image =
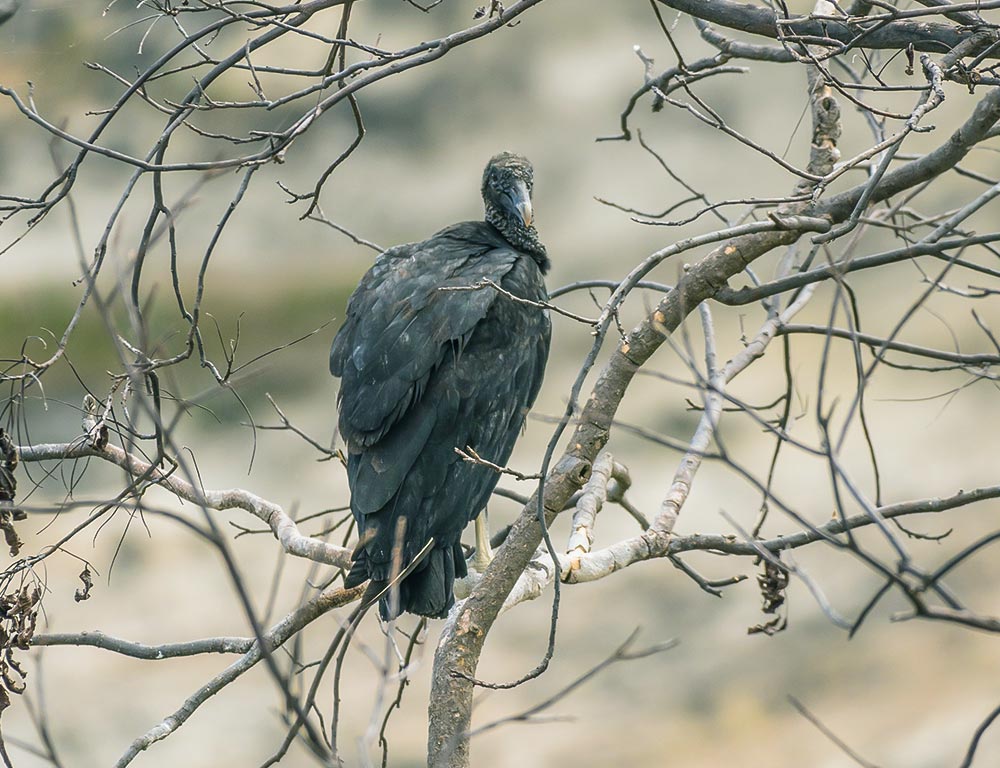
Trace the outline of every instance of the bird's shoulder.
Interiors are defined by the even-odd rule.
[[[442,248],[446,250],[461,248],[472,250],[514,250],[510,244],[494,226],[484,221],[465,221],[443,228],[426,241],[416,245],[423,245],[435,250]]]
[[[469,220],[442,229],[426,240],[394,246],[381,253],[358,285],[350,303],[371,301],[379,298],[396,300],[424,295],[434,295],[439,287],[482,279],[500,280],[522,255],[507,242],[491,224]]]
[[[364,367],[368,357],[382,354],[390,339],[395,339],[388,363],[405,359],[408,347],[440,344],[449,339],[463,338],[485,315],[497,294],[493,291],[473,288],[482,280],[500,284],[525,256],[515,249],[489,223],[469,221],[446,227],[426,240],[394,246],[381,253],[362,279],[349,300],[344,324],[338,333],[331,351],[331,372],[341,375],[346,357],[351,355]]]

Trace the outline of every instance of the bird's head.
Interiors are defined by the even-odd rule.
[[[506,219],[526,228],[531,226],[533,218],[531,195],[533,184],[533,169],[527,158],[508,152],[503,152],[491,158],[484,171],[482,185],[482,191],[487,213],[494,212]]]
[[[545,249],[539,240],[533,224],[534,218],[531,196],[533,188],[533,167],[525,157],[509,152],[501,152],[490,160],[483,173],[482,190],[486,213],[486,221],[496,227],[512,245],[532,255],[544,271],[548,265]]]

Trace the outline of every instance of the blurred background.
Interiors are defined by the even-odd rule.
[[[856,764],[789,704],[793,695],[855,750],[875,765],[935,768],[959,764],[975,728],[1000,699],[1000,657],[994,637],[949,625],[891,619],[907,607],[893,596],[883,601],[854,639],[831,624],[797,580],[788,590],[788,630],[771,637],[746,633],[763,620],[753,562],[694,553],[687,561],[709,577],[751,576],[715,599],[667,562],[641,563],[600,582],[564,588],[556,657],[547,674],[512,691],[484,692],[477,698],[476,725],[519,713],[554,693],[611,653],[637,627],[640,644],[678,638],[675,650],[611,668],[548,710],[544,724],[506,724],[473,743],[474,765],[494,768],[555,765],[834,767]],[[329,219],[382,246],[420,239],[451,223],[481,216],[480,177],[486,159],[503,148],[526,154],[536,168],[535,213],[553,263],[549,288],[584,279],[618,280],[647,255],[683,237],[719,226],[708,216],[680,229],[644,225],[594,198],[657,213],[689,196],[635,141],[594,141],[620,133],[620,113],[644,77],[636,45],[663,70],[675,59],[647,3],[572,3],[549,0],[509,27],[360,93],[367,137],[325,186],[321,204]],[[278,183],[302,194],[354,138],[354,120],[344,104],[294,144],[284,163],[261,169],[216,248],[206,277],[207,353],[221,365],[238,328],[237,364],[320,329],[235,376],[234,387],[247,409],[194,361],[164,373],[165,389],[190,403],[174,434],[194,459],[206,488],[244,487],[300,516],[347,504],[345,473],[292,434],[249,427],[278,424],[268,393],[296,425],[325,444],[334,435],[336,386],[327,369],[328,350],[349,294],[375,253],[303,214]],[[42,632],[95,630],[149,644],[250,632],[219,552],[155,510],[168,508],[200,521],[200,512],[150,491],[145,514],[116,513],[71,541],[36,568],[46,587]],[[47,120],[85,137],[122,91],[122,83],[85,65],[95,61],[129,79],[177,41],[179,32],[133,1],[104,4],[30,0],[0,30],[0,83],[33,102]],[[881,367],[867,391],[868,418],[880,464],[884,503],[941,495],[998,482],[997,389],[960,371],[930,375]],[[27,653],[28,697],[42,710],[64,766],[111,765],[128,746],[232,660],[211,656],[148,663],[89,648],[58,647]],[[0,358],[47,358],[79,302],[83,272],[131,173],[110,159],[91,157],[73,189],[83,252],[64,206],[32,228],[23,214],[0,226]],[[257,668],[215,697],[180,731],[138,758],[135,765],[253,766],[269,756],[284,735],[274,683]],[[630,121],[677,175],[712,200],[788,195],[795,181],[773,163],[676,109],[651,113],[645,96]],[[707,79],[695,89],[737,129],[800,166],[808,159],[809,131],[804,69],[755,63],[749,72]],[[119,365],[105,319],[91,307],[84,313],[66,356],[23,405],[19,442],[67,442],[80,434],[79,405],[86,390],[104,396]],[[355,7],[351,38],[387,49],[400,49],[471,25],[475,2],[446,0],[427,14],[400,0],[371,0]],[[38,196],[73,153],[0,99],[0,195]],[[534,472],[592,338],[587,327],[554,316],[553,350],[542,395],[510,465]],[[269,534],[236,538],[230,545],[258,610],[271,624],[297,605],[312,569],[283,555]],[[676,532],[732,533],[723,511],[749,529],[761,508],[759,493],[723,464],[708,462],[700,472]],[[490,635],[478,675],[488,681],[512,680],[535,666],[546,648],[550,594],[503,616]],[[198,266],[241,177],[228,171],[205,180],[179,218],[179,263],[184,295],[194,296]],[[640,375],[622,406],[620,421],[686,441],[697,422],[692,388]],[[122,472],[90,461],[55,467],[24,466],[18,476],[25,505],[105,498],[122,487]],[[390,731],[390,766],[424,763],[430,664],[441,621],[433,623]],[[887,334],[925,286],[911,263],[852,277],[867,332]],[[961,296],[940,294],[907,323],[901,340],[970,352],[992,350]],[[348,764],[362,764],[355,746],[371,719],[378,674],[365,648],[381,654],[381,636],[372,618],[357,639],[345,681],[342,733]],[[817,544],[794,555],[841,614],[853,619],[880,585],[869,569]],[[955,533],[940,542],[907,540],[918,563],[930,569],[997,525],[1000,504],[993,501],[908,523],[923,534]],[[631,502],[653,516],[676,468],[678,454],[619,430],[607,446],[632,472]],[[787,448],[776,474],[775,493],[817,525],[834,514],[826,464]],[[173,305],[166,242],[148,256],[143,287],[152,338],[176,353],[186,330]],[[142,181],[116,223],[100,285],[108,296],[127,278],[152,196]],[[815,408],[823,338],[793,339],[795,437],[817,443]],[[988,548],[955,573],[949,584],[978,612],[1000,614],[1000,564]],[[774,442],[748,417],[728,413],[720,429],[727,451],[751,472],[765,476]],[[111,124],[103,145],[138,157],[148,153],[166,118],[138,102]],[[734,396],[757,405],[774,400],[785,388],[778,342],[733,385]],[[238,110],[206,114],[200,127],[232,134],[286,128],[302,110],[297,106],[261,114]],[[51,545],[85,519],[86,507],[33,515],[18,527],[29,555]],[[764,318],[760,307],[714,308],[721,358],[735,354]],[[977,97],[947,85],[947,101],[933,116],[938,130],[907,141],[908,153],[935,147],[969,113]],[[22,697],[3,717],[3,735],[17,767],[46,764],[21,745],[39,743]],[[674,352],[664,346],[649,367],[689,381],[685,347],[702,360],[700,327],[693,315]],[[855,388],[853,354],[846,344],[833,348],[825,398],[849,402]],[[326,51],[289,35],[266,52],[269,63],[316,68]],[[983,190],[976,181],[955,179],[934,187],[920,201],[925,211],[955,207]],[[854,428],[841,458],[865,493],[875,495],[867,448]],[[639,531],[625,511],[609,505],[598,518],[596,547]],[[215,159],[220,146],[178,131],[167,159]],[[872,144],[864,120],[844,101],[844,158]],[[323,617],[306,632],[306,658],[319,658],[344,613]],[[711,55],[688,20],[666,17],[688,58]],[[835,293],[825,285],[799,320],[826,324]],[[215,99],[251,99],[245,72],[219,82]],[[164,197],[177,201],[200,180],[194,173],[167,175]],[[975,765],[1000,765],[1000,730],[985,735]],[[629,328],[656,300],[638,291],[622,313]],[[966,165],[995,177],[1000,165],[994,152],[976,151]],[[84,559],[96,574],[90,600],[73,601]],[[498,498],[490,509],[493,527],[513,520],[519,505]],[[559,301],[571,311],[597,316],[593,300],[583,291]],[[245,27],[209,44],[227,52],[253,33]],[[1000,322],[995,296],[974,306],[986,325]],[[764,534],[795,532],[794,522],[773,511]],[[128,314],[116,299],[110,314],[115,331],[129,337]],[[885,232],[865,235],[859,253],[892,247]],[[334,36],[340,15],[319,13],[311,28]],[[179,98],[192,83],[181,73],[160,93]],[[672,283],[682,265],[667,261],[652,278]],[[879,103],[908,112],[914,97],[905,93]],[[249,515],[226,512],[215,519],[257,528]],[[907,83],[903,61],[892,61],[883,76]],[[987,231],[998,219],[994,204],[973,221]],[[877,534],[861,536],[876,554],[888,551]],[[565,518],[552,531],[557,545],[567,539]],[[774,270],[775,253],[756,270],[765,278]],[[311,764],[294,747],[285,764]],[[530,488],[505,478],[500,485],[529,494]],[[278,81],[263,77],[264,91],[280,92]]]

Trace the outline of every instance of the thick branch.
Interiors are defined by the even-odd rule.
[[[759,285],[743,287],[739,289],[724,288],[715,294],[714,300],[727,305],[743,305],[752,303],[768,297],[859,270],[870,269],[927,255],[948,259],[945,252],[974,245],[992,243],[1000,240],[1000,233],[986,234],[931,242],[923,241],[901,248],[842,261],[817,267],[807,271],[800,272]]]
[[[751,542],[734,535],[712,534],[693,534],[678,537],[664,536],[652,529],[636,536],[590,552],[560,555],[558,567],[559,579],[566,584],[585,583],[605,578],[635,563],[695,551],[704,551],[735,556],[757,558],[761,549],[777,554],[785,550],[795,549],[874,524],[877,519],[866,512],[843,519],[835,518],[820,526],[765,540]],[[961,491],[949,497],[924,499],[887,505],[877,509],[877,515],[884,519],[900,518],[910,515],[940,512],[1000,497],[1000,486],[991,486],[969,491]],[[505,610],[523,601],[537,598],[551,582],[556,572],[550,555],[542,549],[520,579],[508,599]]]
[[[590,474],[590,464],[607,442],[614,416],[634,375],[695,307],[713,294],[752,261],[773,248],[796,241],[799,231],[769,231],[741,236],[715,249],[683,276],[676,287],[665,296],[654,311],[621,342],[602,371],[584,407],[565,455],[546,481],[544,490],[545,512],[553,518]],[[468,742],[461,736],[469,730],[474,676],[485,638],[521,573],[531,560],[543,535],[531,501],[512,528],[510,535],[470,597],[457,607],[457,612],[445,627],[435,658],[428,749],[432,766],[463,766],[468,764]]]
[[[183,499],[203,507],[219,510],[238,508],[249,512],[267,524],[286,553],[314,561],[339,567],[350,567],[352,551],[302,534],[296,524],[280,506],[242,489],[200,490],[174,474],[168,473],[111,444],[97,449],[84,440],[72,443],[28,445],[18,448],[21,459],[28,462],[96,457],[117,465],[136,478],[143,477]]]
[[[779,16],[772,9],[726,0],[656,0],[661,3],[693,17],[727,28],[774,39],[798,39],[811,44],[819,44],[825,40],[847,46],[859,45],[871,49],[906,49],[911,43],[917,51],[945,53],[975,34],[975,30],[922,21],[896,21],[876,23],[871,21],[816,19],[803,16],[791,16],[782,20],[779,31]]]
[[[596,518],[608,497],[608,487],[613,471],[613,456],[606,452],[601,454],[593,464],[591,475],[576,505],[572,520],[572,531],[566,549],[568,553],[585,553],[590,551],[593,544]]]

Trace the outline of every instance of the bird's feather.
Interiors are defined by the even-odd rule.
[[[486,224],[471,222],[446,229],[425,242],[396,247],[382,254],[374,267],[367,273],[349,301],[346,320],[331,349],[331,371],[345,380],[340,392],[341,423],[344,439],[366,447],[380,440],[420,397],[430,374],[450,354],[460,354],[476,324],[483,319],[498,294],[493,290],[461,291],[439,290],[448,287],[469,287],[484,279],[500,283],[519,255]]]
[[[398,609],[391,612],[385,598],[380,602],[384,618],[404,609],[430,616],[442,616],[453,602],[452,583],[467,572],[459,543],[463,529],[484,507],[499,477],[493,469],[461,460],[454,449],[471,447],[484,458],[503,465],[507,460],[540,387],[549,346],[550,322],[544,309],[513,300],[490,287],[457,291],[440,290],[449,287],[471,287],[487,279],[515,296],[537,302],[546,298],[539,260],[513,246],[491,223],[468,222],[447,228],[426,241],[394,247],[381,254],[350,297],[345,322],[332,343],[330,371],[341,379],[339,428],[348,446],[348,477],[352,493],[351,508],[358,525],[360,542],[347,585],[357,584],[368,578],[385,583],[407,566],[411,569],[399,586]]]

